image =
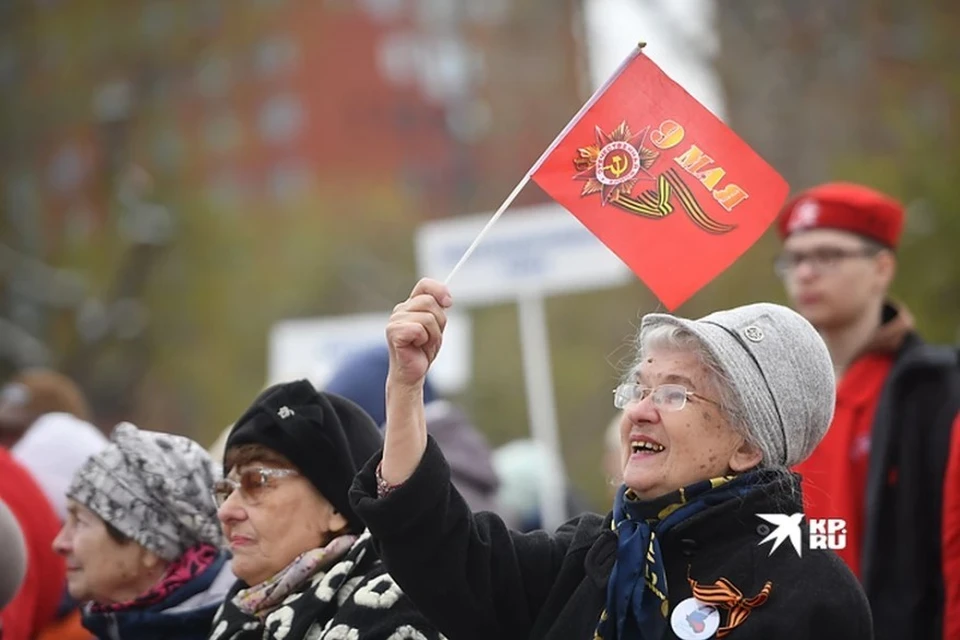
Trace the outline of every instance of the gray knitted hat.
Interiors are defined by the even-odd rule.
[[[130,423],[121,423],[113,430],[108,447],[88,459],[73,477],[67,496],[88,508],[119,531],[167,561],[176,560],[189,548],[201,542],[221,546],[222,535],[212,494],[217,471],[209,455],[199,444],[183,436],[140,430]]]
[[[694,334],[715,358],[729,378],[745,412],[746,425],[762,447],[765,455],[764,466],[792,466],[807,458],[826,433],[833,416],[835,400],[835,377],[831,359],[825,343],[809,322],[788,307],[768,303],[757,303],[710,314],[698,320],[689,320],[666,314],[647,314],[641,323],[641,337],[646,330],[664,324],[679,326]]]

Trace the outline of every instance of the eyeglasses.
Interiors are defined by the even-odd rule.
[[[775,271],[779,277],[784,278],[806,261],[815,273],[822,273],[835,270],[844,261],[850,259],[872,257],[879,253],[878,249],[867,247],[855,250],[835,248],[822,248],[813,250],[809,252],[784,252],[777,257],[774,265]]]
[[[300,475],[296,470],[288,469],[253,468],[245,470],[239,474],[239,481],[231,478],[225,478],[214,483],[213,493],[215,501],[218,507],[222,506],[235,490],[239,489],[247,502],[254,504],[259,500],[265,488],[269,486],[269,479]]]
[[[657,410],[669,412],[681,411],[685,406],[689,398],[696,398],[720,406],[718,402],[687,390],[683,385],[675,384],[664,384],[654,388],[646,387],[636,383],[625,383],[620,385],[613,391],[614,397],[614,406],[618,409],[623,409],[633,402],[640,402],[649,396]]]

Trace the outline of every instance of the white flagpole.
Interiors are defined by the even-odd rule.
[[[493,226],[506,209],[516,198],[530,179],[533,172],[531,169],[522,179],[507,198],[500,206],[492,217],[479,233],[447,277],[444,284],[449,284],[454,276],[460,268],[472,254],[485,236]]]
[[[485,236],[510,204],[513,202],[543,162],[572,128],[576,125],[584,114],[621,74],[626,67],[639,55],[646,43],[640,41],[638,45],[616,70],[594,93],[562,130],[529,170],[494,214],[465,252],[443,283],[448,285],[461,267],[472,254]]]

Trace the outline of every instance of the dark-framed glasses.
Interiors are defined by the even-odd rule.
[[[774,266],[775,272],[779,277],[784,278],[805,263],[809,264],[812,270],[817,273],[829,272],[837,269],[842,262],[851,259],[875,257],[879,252],[878,248],[864,247],[857,249],[846,249],[835,247],[824,247],[805,252],[795,251],[784,251],[775,259]]]
[[[218,508],[223,505],[233,492],[238,489],[243,497],[250,503],[254,503],[261,497],[263,490],[270,485],[270,479],[299,475],[298,471],[290,469],[256,468],[249,468],[239,474],[239,479],[225,478],[214,483],[213,495]]]
[[[695,398],[706,401],[719,406],[718,402],[700,395],[679,384],[665,384],[652,388],[636,383],[625,383],[620,385],[613,391],[614,397],[614,406],[618,409],[625,409],[630,403],[639,402],[650,397],[654,405],[658,410],[668,412],[679,411],[683,409],[690,398]]]

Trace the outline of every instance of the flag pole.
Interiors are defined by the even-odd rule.
[[[444,283],[448,285],[454,276],[461,267],[472,254],[482,240],[506,209],[515,199],[530,179],[532,171],[528,171],[521,181],[517,185],[476,237],[447,277]]]
[[[617,69],[593,94],[557,136],[528,171],[507,198],[500,206],[459,260],[443,283],[448,285],[464,263],[472,254],[482,240],[506,209],[516,198],[543,162],[553,151],[570,130],[576,125],[584,114],[621,74],[624,69],[641,53],[647,43],[641,41]]]

